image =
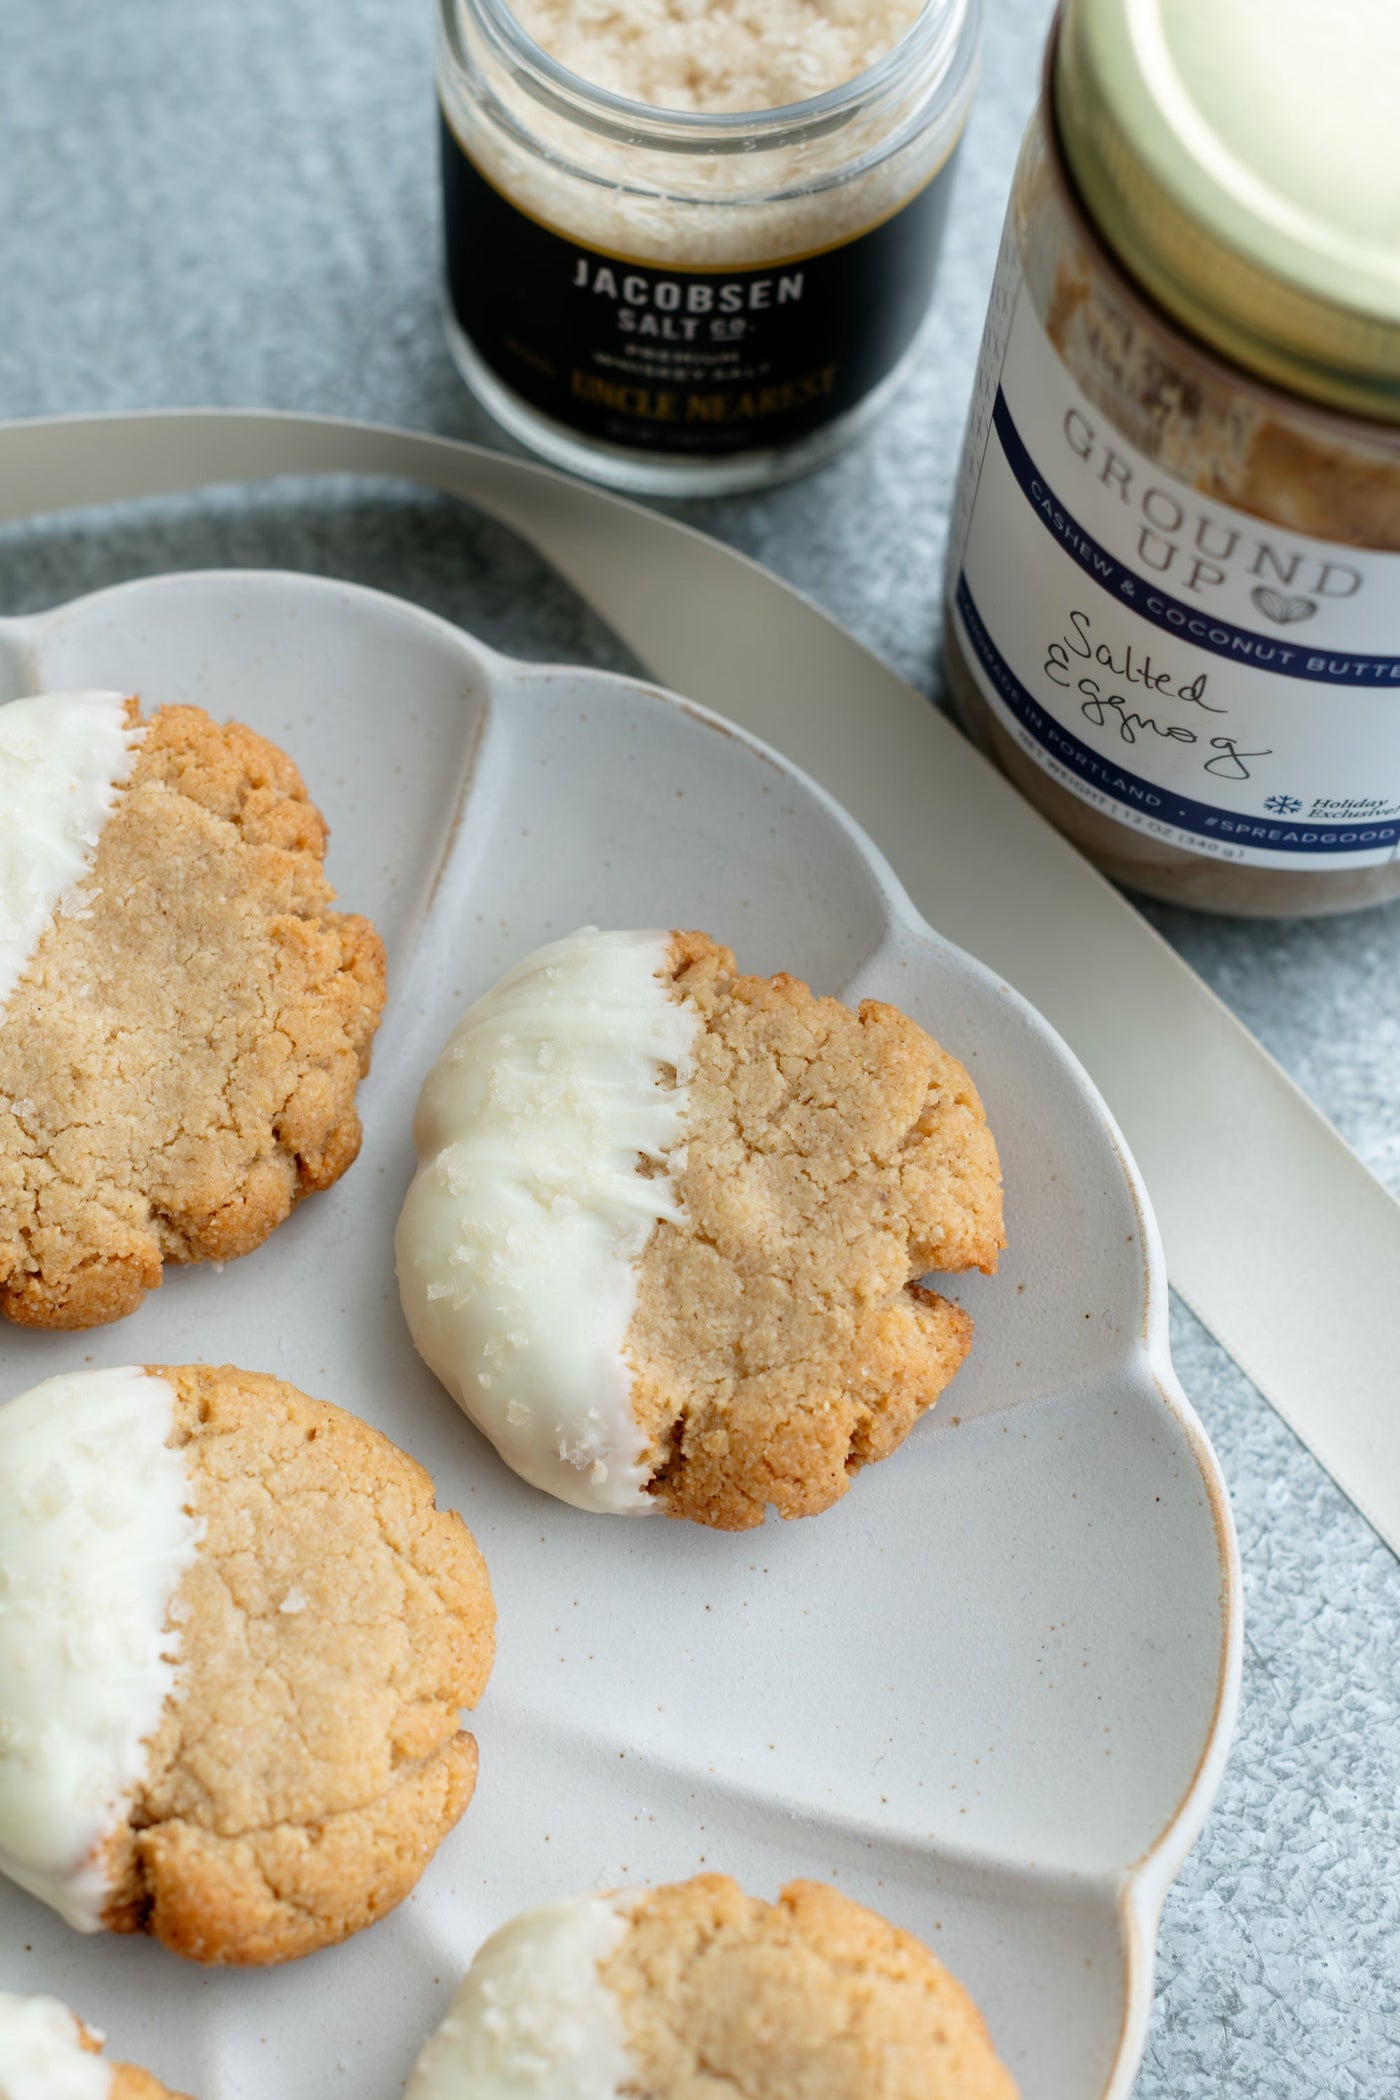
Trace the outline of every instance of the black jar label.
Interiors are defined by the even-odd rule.
[[[582,245],[518,209],[481,173],[443,119],[442,144],[448,294],[457,322],[483,362],[520,399],[579,434],[633,450],[708,458],[779,446],[806,436],[856,405],[895,368],[917,334],[931,294],[949,196],[952,158],[898,211],[857,236],[827,250],[743,268],[708,269],[627,258]]]

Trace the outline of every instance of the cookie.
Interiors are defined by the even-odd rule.
[[[141,2068],[100,2058],[101,2037],[85,2026],[58,2000],[43,1996],[21,1996],[0,1992],[0,2100],[184,2100]]]
[[[890,1455],[960,1367],[973,1337],[968,1314],[918,1281],[929,1271],[994,1270],[1004,1241],[998,1153],[965,1068],[896,1008],[867,999],[856,1012],[789,977],[741,976],[731,953],[700,933],[603,933],[587,928],[528,957],[468,1012],[426,1080],[413,1128],[420,1164],[398,1225],[397,1260],[403,1308],[419,1352],[522,1477],[579,1508],[625,1513],[662,1511],[726,1530],[822,1511],[841,1497],[861,1467]]]
[[[329,1187],[355,1159],[361,1136],[354,1098],[384,1001],[384,950],[368,921],[336,912],[322,866],[327,830],[290,759],[246,727],[217,725],[198,707],[164,706],[143,722],[135,701],[116,693],[90,692],[25,699],[0,707],[0,1312],[30,1327],[85,1328],[128,1315],[160,1281],[164,1262],[223,1261],[255,1249],[308,1193]]]
[[[1016,2100],[1017,2086],[997,2057],[982,2018],[967,1993],[920,1941],[825,1885],[797,1880],[772,1904],[748,1897],[728,1876],[706,1875],[651,1891],[582,1896],[547,1905],[517,1917],[483,1944],[445,2019],[421,2053],[405,2100],[475,2100],[486,2094],[532,2090],[543,2100],[606,2100],[644,2093],[651,2100],[900,2100]]]
[[[198,1367],[99,1369],[47,1380],[0,1410],[0,1713],[0,1868],[83,1930],[147,1931],[176,1953],[204,1963],[278,1963],[346,1938],[401,1902],[470,1801],[478,1767],[475,1741],[459,1728],[459,1710],[481,1697],[494,1657],[494,1607],[483,1558],[459,1515],[436,1510],[431,1480],[415,1462],[362,1420],[266,1375]]]

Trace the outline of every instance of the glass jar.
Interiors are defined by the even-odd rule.
[[[853,436],[904,375],[930,302],[956,148],[974,89],[979,0],[928,0],[902,38],[859,77],[804,102],[729,116],[654,108],[585,82],[531,41],[504,0],[440,0],[438,77],[441,102],[448,340],[462,375],[505,429],[553,462],[619,488],[674,496],[752,488],[812,467]]]
[[[966,727],[1044,813],[1115,879],[1155,897],[1222,912],[1271,917],[1339,911],[1400,895],[1400,241],[1400,134],[1390,97],[1400,64],[1400,7],[1363,0],[1333,13],[1290,0],[1066,0],[1048,49],[1044,90],[1016,170],[965,445],[947,566],[945,639],[950,689]]]

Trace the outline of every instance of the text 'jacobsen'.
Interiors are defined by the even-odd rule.
[[[682,313],[694,316],[715,313],[755,312],[801,301],[804,288],[803,271],[720,282],[695,278],[684,281],[652,278],[633,270],[616,270],[585,255],[577,256],[572,287],[632,308],[650,308],[662,313]]]

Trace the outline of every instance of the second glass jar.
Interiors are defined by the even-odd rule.
[[[857,78],[803,103],[730,115],[653,108],[582,81],[531,41],[504,0],[440,0],[439,59],[449,346],[465,378],[503,427],[548,459],[613,486],[657,494],[697,494],[756,487],[815,465],[857,431],[904,373],[930,302],[956,148],[975,88],[978,0],[929,0],[903,38]]]
[[[1288,30],[1314,22],[1309,0],[1224,9],[1213,0],[1066,0],[1047,58],[1044,90],[1017,165],[967,432],[946,575],[945,653],[952,695],[966,727],[1034,803],[1111,877],[1163,901],[1260,918],[1340,912],[1400,897],[1400,268],[1394,244],[1367,238],[1400,191],[1400,133],[1362,120],[1366,67],[1380,116],[1400,52],[1400,16],[1375,10],[1376,41],[1323,39],[1324,62]],[[1179,38],[1175,69],[1159,55],[1169,33]],[[1193,64],[1197,108],[1181,87]]]

